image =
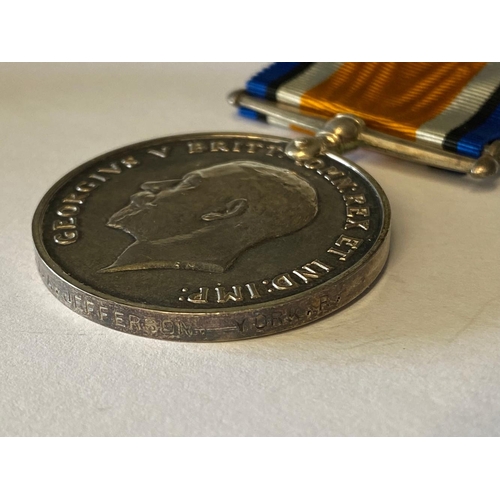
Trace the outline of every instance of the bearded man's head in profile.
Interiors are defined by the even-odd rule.
[[[317,214],[318,204],[316,191],[308,182],[296,173],[289,170],[249,161],[234,161],[190,172],[181,179],[153,181],[142,184],[139,191],[131,196],[129,204],[111,216],[107,223],[109,227],[122,230],[134,237],[136,241],[124,250],[112,265],[101,272],[113,272],[163,268],[190,269],[211,272],[224,272],[248,249],[262,242],[295,232],[309,224]]]

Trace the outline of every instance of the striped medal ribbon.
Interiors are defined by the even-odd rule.
[[[231,99],[243,116],[310,132],[327,131],[334,135],[351,119],[358,125],[356,140],[344,140],[344,147],[339,147],[343,137],[336,137],[337,153],[361,145],[371,147],[402,158],[468,174],[481,178],[496,174],[499,168],[500,150],[500,63],[275,63],[261,71],[247,82],[246,89],[232,94]],[[338,121],[327,122],[336,116]]]

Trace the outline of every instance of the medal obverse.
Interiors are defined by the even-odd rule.
[[[312,322],[346,305],[373,283],[385,264],[389,249],[390,208],[384,192],[367,173],[343,158],[324,154],[312,159],[294,161],[285,154],[288,139],[259,135],[230,134],[197,134],[157,139],[123,148],[98,157],[72,171],[51,188],[37,208],[32,225],[39,271],[47,287],[63,304],[88,319],[126,333],[167,340],[194,341],[221,341],[257,337],[281,332]]]

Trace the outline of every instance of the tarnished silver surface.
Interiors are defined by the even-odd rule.
[[[43,198],[34,216],[33,231],[39,269],[46,286],[63,304],[89,319],[124,332],[161,339],[189,341],[222,341],[256,337],[277,333],[309,323],[345,306],[372,284],[384,266],[389,250],[390,211],[388,201],[377,183],[356,165],[332,154],[317,153],[312,159],[293,159],[286,155],[287,139],[261,135],[227,134],[199,134],[163,138],[122,148],[89,161],[60,180]]]

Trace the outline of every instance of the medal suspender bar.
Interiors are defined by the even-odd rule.
[[[230,103],[239,107],[241,115],[317,135],[293,141],[286,151],[289,157],[299,159],[312,158],[320,152],[340,154],[360,146],[372,148],[387,154],[419,163],[467,174],[475,178],[485,178],[498,174],[500,158],[500,63],[275,63],[248,80],[245,90],[233,92],[229,98]]]

